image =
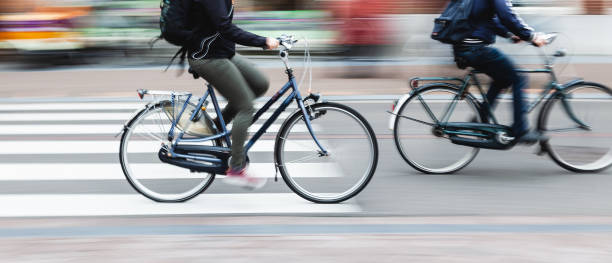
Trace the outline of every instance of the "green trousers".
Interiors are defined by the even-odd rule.
[[[223,111],[223,118],[226,124],[233,120],[232,137],[232,156],[229,167],[238,168],[245,166],[245,158],[244,145],[248,135],[248,128],[253,122],[254,107],[253,102],[255,98],[263,95],[269,87],[269,81],[262,72],[255,68],[254,64],[241,55],[237,54],[230,59],[200,59],[202,60],[189,59],[189,64],[193,70],[217,89],[220,94],[228,100],[228,104]]]

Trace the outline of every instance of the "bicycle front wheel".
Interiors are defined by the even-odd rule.
[[[416,92],[402,105],[398,105],[400,108],[395,119],[394,130],[394,137],[397,148],[404,160],[415,169],[424,173],[433,174],[443,174],[456,172],[469,164],[478,154],[480,149],[453,144],[443,132],[436,130],[437,121],[440,121],[448,110],[453,100],[457,99],[455,107],[450,113],[449,122],[461,122],[480,121],[481,117],[477,107],[477,101],[469,94],[463,97],[459,96],[459,89],[441,84],[421,89]]]
[[[554,161],[565,169],[576,172],[597,172],[612,166],[612,113],[612,90],[602,85],[595,83],[581,83],[576,85],[568,87],[548,102],[543,109],[540,118],[539,129],[549,136],[549,141],[541,143],[543,147]]]
[[[315,136],[327,153],[323,153],[308,131],[301,111],[293,113],[285,122],[277,135],[275,146],[275,159],[282,177],[291,190],[307,200],[318,203],[338,203],[352,198],[364,189],[371,179],[376,169],[378,158],[378,146],[374,132],[366,120],[357,112],[351,108],[340,104],[332,103],[319,103],[309,107],[312,117],[311,122]]]
[[[170,144],[168,137],[172,123],[173,115],[169,112],[172,106],[171,101],[163,101],[148,107],[137,114],[128,124],[121,140],[120,149],[120,162],[127,180],[135,190],[148,198],[158,202],[180,202],[188,200],[196,196],[207,188],[214,179],[214,174],[204,173],[195,173],[187,169],[175,166],[161,161],[158,155],[161,148]],[[194,104],[189,104],[184,114],[190,114],[195,108]],[[182,129],[177,125],[174,132],[175,138]],[[216,142],[210,141],[202,145],[216,145]],[[182,107],[182,102],[176,107]]]

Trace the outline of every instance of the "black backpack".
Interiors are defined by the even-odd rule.
[[[473,30],[471,25],[468,20],[473,6],[474,0],[451,0],[450,2],[443,12],[434,22],[434,28],[431,35],[431,38],[447,44],[455,44],[460,42],[471,34]]]
[[[167,71],[175,59],[180,56],[179,65],[183,68],[185,59],[187,52],[187,46],[193,32],[193,31],[189,29],[188,22],[188,14],[193,0],[161,0],[160,7],[161,11],[160,20],[160,26],[161,34],[149,43],[151,49],[156,41],[163,39],[170,43],[181,47],[175,54],[170,61],[165,70]],[[182,74],[182,69],[178,74]]]
[[[158,37],[164,39],[170,43],[178,46],[185,47],[190,37],[193,32],[188,27],[188,12],[193,0],[162,0],[160,6],[161,11],[160,20],[161,35]]]

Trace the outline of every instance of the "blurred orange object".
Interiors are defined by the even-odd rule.
[[[75,30],[73,19],[78,17],[87,15],[90,11],[90,7],[62,7],[30,6],[31,11],[27,11],[18,13],[12,13],[0,14],[0,41],[7,43],[10,48],[32,50],[76,49],[83,46],[75,40],[79,35]],[[20,7],[25,8],[25,6]]]

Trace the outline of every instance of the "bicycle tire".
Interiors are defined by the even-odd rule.
[[[124,175],[132,188],[144,196],[156,202],[169,203],[185,202],[197,196],[203,192],[211,185],[215,178],[215,174],[209,172],[209,178],[199,187],[189,194],[179,198],[161,198],[157,195],[152,194],[141,186],[142,185],[136,181],[130,173],[129,164],[129,158],[126,158],[126,146],[130,137],[131,132],[134,128],[134,125],[146,114],[153,109],[161,108],[172,102],[168,101],[163,101],[150,105],[149,105],[134,115],[126,125],[120,141],[119,159]],[[215,140],[212,144],[218,146],[219,142]],[[171,166],[171,164],[167,164],[165,165]],[[192,106],[196,106],[192,104]]]
[[[308,190],[310,186],[305,183],[306,179],[299,184],[296,177],[292,177],[291,173],[288,168],[292,162],[286,162],[285,157],[286,153],[284,147],[292,142],[289,134],[300,120],[303,120],[303,112],[297,111],[290,115],[282,125],[280,130],[277,135],[275,145],[275,162],[284,181],[291,190],[301,197],[312,202],[319,203],[339,203],[347,200],[355,196],[365,189],[371,180],[376,170],[378,162],[378,145],[375,134],[373,130],[365,118],[355,110],[347,106],[340,104],[328,102],[314,104],[315,105],[307,106],[314,115],[324,113],[318,118],[325,118],[330,115],[330,111],[333,111],[332,117],[327,118],[335,121],[336,114],[340,113],[338,116],[345,114],[353,120],[363,129],[366,140],[370,142],[370,155],[365,154],[358,156],[370,160],[366,165],[367,167],[362,176],[357,182],[345,191],[338,195],[326,196],[322,193],[314,193]],[[332,142],[322,142],[325,140],[332,140],[341,137],[328,135],[326,139],[324,132],[316,133],[320,143],[330,146]],[[304,132],[301,138],[310,141],[313,150],[318,149],[308,133]],[[334,156],[341,156],[341,151],[336,152],[327,148],[330,152],[331,159]],[[354,142],[350,136],[345,136],[347,141],[343,141],[346,146],[350,142]],[[319,119],[313,119],[313,125],[320,123]],[[360,135],[352,135],[353,138],[361,139]],[[351,123],[343,123],[342,126],[349,127]],[[291,168],[293,173],[298,169]],[[357,144],[350,144],[352,146],[361,146]]]
[[[597,160],[601,163],[597,165],[591,165],[587,164],[579,165],[570,163],[566,158],[562,157],[558,150],[559,147],[554,146],[551,142],[555,140],[555,135],[548,140],[540,142],[542,148],[550,157],[554,162],[563,168],[570,171],[580,173],[593,173],[602,171],[612,166],[612,144],[610,149],[603,158],[608,157],[608,160]],[[563,89],[563,90],[553,94],[549,100],[545,104],[540,112],[538,119],[538,129],[539,131],[550,135],[550,131],[547,127],[549,123],[553,109],[560,97],[585,87],[591,87],[601,91],[609,95],[610,104],[612,105],[612,90],[609,88],[601,84],[592,82],[579,82]],[[585,138],[589,138],[588,134],[580,135],[581,139],[580,146],[573,146],[576,148],[581,147],[585,147]],[[597,111],[602,112],[602,108],[596,108]],[[595,145],[599,146],[602,144],[597,144]],[[569,146],[564,147],[569,148]],[[568,156],[567,158],[572,158]]]
[[[449,167],[437,168],[428,167],[425,165],[414,160],[403,146],[401,130],[400,124],[403,120],[403,112],[407,110],[408,105],[416,99],[421,94],[438,90],[444,92],[448,92],[454,95],[459,94],[460,89],[453,84],[445,83],[431,83],[433,84],[426,85],[418,89],[401,105],[396,105],[399,107],[393,128],[394,141],[398,151],[404,160],[412,167],[418,171],[428,174],[450,174],[458,171],[464,168],[472,162],[479,152],[479,148],[456,145],[452,144],[448,138],[440,138],[447,141],[443,143],[455,147],[472,149],[468,156],[461,159],[461,163],[453,164],[449,165]],[[479,104],[472,94],[467,93],[464,97],[475,110],[473,114],[479,121],[482,120],[479,109]],[[467,119],[462,121],[468,121]]]

